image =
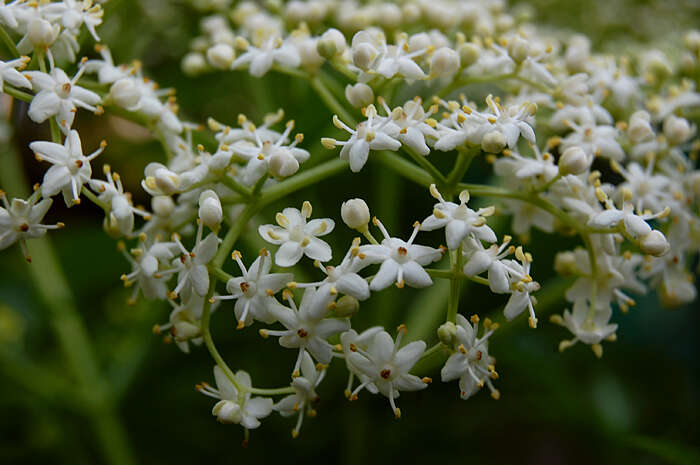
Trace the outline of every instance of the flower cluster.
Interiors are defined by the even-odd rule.
[[[693,303],[697,293],[691,268],[700,250],[700,171],[697,167],[697,77],[700,70],[700,32],[687,33],[681,64],[654,50],[619,58],[594,54],[589,39],[578,35],[559,40],[509,15],[502,1],[412,0],[403,3],[371,2],[363,6],[348,0],[294,0],[269,9],[246,1],[218,13],[201,19],[201,32],[182,61],[184,72],[230,71],[258,78],[272,71],[307,82],[330,111],[319,120],[317,152],[282,110],[252,120],[242,114],[192,124],[181,117],[174,89],[163,89],[147,77],[141,63],[117,64],[107,46],[97,43],[92,58],[77,59],[79,34],[84,27],[96,42],[103,8],[89,0],[0,2],[0,24],[13,56],[0,63],[0,88],[7,96],[28,102],[27,118],[51,126],[51,140],[35,140],[28,147],[37,160],[50,165],[28,199],[10,199],[0,190],[0,250],[17,242],[29,262],[30,240],[65,224],[43,224],[57,193],[69,208],[87,199],[104,211],[103,225],[132,268],[120,278],[132,291],[129,299],[167,300],[172,308],[168,321],[153,328],[186,353],[203,344],[215,360],[215,387],[201,382],[196,390],[217,400],[211,412],[220,422],[241,424],[246,436],[273,412],[297,418],[291,434],[299,435],[304,417],[314,416],[320,386],[333,362],[348,368],[347,399],[355,401],[363,391],[384,396],[399,419],[398,394],[427,388],[438,368],[442,382],[457,381],[460,397],[467,400],[485,385],[497,400],[495,360],[487,346],[500,324],[538,327],[538,293],[549,293],[548,281],[535,281],[537,234],[559,234],[568,240],[565,250],[555,250],[554,271],[569,281],[564,296],[571,308],[549,318],[572,334],[558,345],[561,351],[581,341],[602,357],[602,342],[616,340],[616,314],[634,306],[634,296],[656,291],[666,306]],[[359,236],[339,247],[333,212],[314,212],[310,202],[297,203],[294,192],[340,173],[362,180],[375,160],[420,186],[426,206],[410,205],[412,230],[390,232],[355,192],[343,196],[339,219]],[[108,144],[84,152],[75,116],[78,112],[115,113],[142,126],[163,145],[164,158],[148,163],[139,181],[129,185],[107,165],[102,166],[103,180],[93,176],[93,165]],[[237,330],[251,329],[291,350],[290,385],[272,389],[256,387],[247,371],[232,371],[216,349],[210,329],[213,310],[227,314]],[[405,326],[357,328],[352,315],[370,310],[373,296],[392,287],[426,289],[439,279],[450,281],[447,308],[424,308],[425,312],[446,312],[439,326],[414,339]],[[468,280],[502,297],[503,313],[480,319],[464,300],[462,284]],[[492,184],[465,183],[473,160],[493,170]],[[234,249],[242,237],[268,245],[251,258]],[[147,207],[135,205],[126,187],[138,184],[151,199]],[[502,216],[510,217],[510,235],[503,232]],[[279,200],[284,208],[273,214],[268,206]],[[339,146],[339,159],[322,160]],[[303,264],[314,264],[316,275],[308,275]]]

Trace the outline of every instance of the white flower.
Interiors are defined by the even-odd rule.
[[[279,178],[290,176],[298,171],[299,164],[305,162],[310,156],[308,151],[296,147],[303,139],[303,134],[297,134],[292,143],[287,145],[289,135],[294,126],[294,120],[287,122],[285,131],[272,140],[260,137],[259,132],[253,127],[251,132],[254,138],[252,142],[245,140],[236,141],[230,148],[234,154],[241,156],[248,162],[243,170],[243,182],[247,185],[253,185],[267,173]]]
[[[495,207],[482,208],[477,211],[471,210],[467,205],[469,198],[468,190],[462,191],[459,196],[460,204],[445,201],[433,183],[430,187],[431,195],[439,201],[434,207],[433,214],[425,219],[421,224],[421,230],[428,231],[445,228],[447,247],[454,251],[469,234],[481,240],[492,243],[497,240],[495,233],[486,223],[486,217],[492,215]]]
[[[378,100],[391,119],[391,124],[392,136],[398,140],[405,146],[410,148],[421,155],[426,156],[430,154],[430,149],[426,143],[426,136],[434,139],[438,137],[438,133],[429,123],[434,124],[434,121],[429,117],[438,110],[437,105],[432,106],[427,113],[423,110],[421,98],[417,98],[406,102],[403,107],[396,107],[392,112],[389,108],[383,98],[379,97]],[[394,125],[399,129],[397,134]]]
[[[400,129],[393,123],[391,118],[379,116],[374,105],[368,105],[364,113],[368,120],[359,123],[356,129],[352,129],[340,120],[337,115],[333,115],[333,122],[335,126],[348,132],[352,136],[346,141],[340,141],[330,138],[323,138],[322,143],[327,149],[332,149],[338,145],[342,146],[340,158],[349,162],[351,171],[359,172],[367,161],[370,150],[387,150],[396,151],[401,147],[401,143],[396,139]]]
[[[554,157],[545,151],[544,155],[536,146],[531,146],[536,157],[524,157],[515,151],[509,150],[504,150],[505,157],[497,159],[494,164],[494,172],[499,175],[510,176],[523,181],[528,181],[535,186],[543,185],[552,180],[558,174],[559,169],[554,163]]]
[[[197,390],[203,394],[219,400],[212,409],[212,415],[216,416],[218,421],[225,423],[232,423],[239,424],[246,429],[255,429],[261,425],[259,419],[267,417],[272,411],[273,405],[272,399],[263,397],[252,398],[249,390],[252,386],[251,376],[243,370],[237,371],[234,376],[241,391],[238,389],[219,366],[214,366],[214,373],[217,389],[213,389],[210,385],[203,383],[197,386]]]
[[[242,68],[248,65],[251,76],[260,77],[267,73],[275,63],[293,68],[298,67],[301,63],[301,57],[296,47],[290,43],[285,41],[275,34],[260,40],[258,46],[250,45],[244,40],[239,41],[246,51],[232,62],[231,69],[237,69]]]
[[[168,301],[173,308],[169,316],[169,323],[162,325],[154,325],[153,330],[154,334],[160,334],[167,330],[170,334],[164,338],[167,341],[173,341],[183,353],[190,353],[190,343],[200,347],[203,341],[201,333],[201,319],[204,302],[204,297],[192,293],[177,304],[171,300]],[[215,305],[211,305],[211,312],[215,311]]]
[[[45,225],[40,223],[52,204],[52,199],[46,198],[38,202],[39,192],[37,191],[26,200],[14,198],[9,203],[4,191],[0,191],[0,197],[4,206],[0,208],[0,251],[19,241],[27,261],[32,262],[27,252],[25,244],[26,239],[42,237],[50,229],[56,229],[64,227],[62,222],[55,225]]]
[[[88,60],[85,64],[86,72],[92,73],[97,72],[98,80],[101,84],[114,83],[121,79],[131,80],[127,67],[123,65],[116,66],[113,59],[110,51],[108,47],[104,45],[96,45],[95,48],[100,54],[102,58],[101,60],[96,59]]]
[[[327,218],[308,221],[312,212],[311,203],[304,201],[301,211],[294,208],[285,208],[281,213],[277,213],[276,220],[279,226],[271,225],[261,225],[258,229],[259,234],[265,241],[275,244],[281,245],[275,255],[275,264],[284,267],[289,267],[294,265],[305,255],[313,260],[325,262],[332,258],[332,252],[330,246],[318,237],[323,236],[333,231],[335,224],[333,220]]]
[[[31,81],[34,90],[38,92],[32,100],[28,112],[29,117],[36,123],[42,123],[50,117],[55,116],[57,122],[64,132],[72,127],[77,107],[83,108],[96,113],[100,112],[98,105],[101,101],[101,96],[75,84],[85,70],[85,66],[81,66],[73,78],[69,79],[65,72],[59,68],[54,68],[48,73],[36,71],[29,71],[24,73]]]
[[[134,303],[139,291],[143,293],[146,299],[164,299],[167,294],[166,276],[172,275],[172,271],[164,274],[158,272],[163,267],[169,267],[170,262],[175,255],[175,250],[179,247],[173,242],[155,242],[149,247],[145,243],[127,253],[124,243],[120,243],[119,249],[133,267],[131,273],[120,276],[126,288],[136,283],[135,287],[129,302]]]
[[[579,341],[591,345],[595,346],[596,355],[602,354],[602,348],[599,348],[599,344],[605,339],[613,339],[618,325],[609,323],[612,313],[611,305],[596,306],[594,311],[592,305],[585,299],[579,299],[574,302],[572,312],[565,310],[563,316],[563,321],[558,318],[553,320],[566,327],[575,337],[571,340],[561,342],[559,348],[563,350],[573,345]]]
[[[200,224],[195,245],[190,253],[182,244],[178,236],[174,235],[173,240],[178,246],[182,254],[172,261],[172,265],[178,273],[178,281],[176,287],[170,294],[171,299],[181,293],[188,295],[191,290],[200,296],[206,295],[209,285],[209,273],[206,265],[215,257],[218,247],[218,239],[215,233],[209,233],[204,240],[201,239],[202,229]]]
[[[622,161],[625,157],[625,152],[617,141],[618,131],[614,126],[600,125],[596,126],[592,124],[579,125],[569,121],[567,125],[575,131],[566,136],[561,142],[560,151],[564,151],[571,147],[577,146],[584,150],[589,157],[599,156],[617,161]]]
[[[29,148],[34,151],[37,159],[41,161],[47,161],[53,165],[44,175],[42,186],[42,196],[50,197],[62,191],[65,202],[67,206],[80,203],[80,191],[83,185],[89,181],[92,173],[90,162],[102,152],[106,146],[106,142],[102,141],[99,148],[88,156],[84,156],[78,131],[72,130],[66,135],[64,145],[45,141],[37,141],[30,143]]]
[[[104,227],[110,234],[127,236],[132,233],[134,225],[134,213],[144,217],[146,220],[150,219],[150,214],[142,209],[134,207],[131,200],[131,194],[124,192],[120,176],[117,172],[112,173],[109,166],[105,164],[104,171],[108,181],[90,179],[89,184],[92,189],[98,193],[98,199],[105,203],[109,208],[105,218]]]
[[[358,274],[358,271],[371,264],[361,255],[359,245],[360,239],[356,238],[340,264],[337,266],[325,266],[318,262],[314,263],[327,275],[325,279],[319,282],[298,284],[300,283],[290,283],[289,286],[295,288],[303,288],[312,286],[321,288],[332,287],[339,292],[353,297],[359,300],[366,300],[370,295],[370,291],[369,286],[366,280]]]
[[[242,276],[230,279],[226,284],[226,288],[230,295],[218,296],[217,300],[237,299],[234,310],[238,323],[238,329],[251,325],[254,319],[268,323],[272,323],[277,319],[268,311],[269,305],[274,302],[274,295],[285,287],[285,285],[293,279],[293,273],[270,273],[272,261],[267,250],[262,249],[257,259],[251,265],[247,270],[242,261],[240,252],[234,251],[231,255],[241,270]]]
[[[539,290],[540,286],[538,282],[534,281],[530,275],[530,269],[532,261],[531,254],[523,252],[522,246],[515,249],[515,254],[520,263],[513,260],[502,260],[508,270],[511,289],[511,295],[504,309],[504,314],[507,320],[512,320],[525,310],[529,310],[529,326],[536,329],[537,323],[537,319],[534,311],[533,298],[530,294]]]
[[[459,378],[460,397],[466,400],[479,390],[485,383],[491,392],[491,396],[497,400],[500,396],[499,391],[495,389],[491,380],[498,377],[495,368],[495,359],[488,354],[488,339],[497,328],[497,324],[493,324],[487,319],[484,324],[484,330],[481,337],[477,336],[479,328],[479,319],[476,314],[471,317],[472,324],[462,315],[458,313],[455,328],[454,353],[449,357],[441,371],[441,378],[443,382],[448,382]]]
[[[330,364],[333,346],[326,340],[331,336],[350,329],[350,321],[346,318],[326,318],[331,309],[337,293],[329,286],[324,286],[319,289],[309,288],[305,290],[301,303],[298,308],[290,291],[282,293],[291,307],[286,307],[276,302],[270,304],[267,310],[287,329],[279,331],[260,329],[260,334],[264,337],[272,336],[279,337],[279,345],[288,348],[299,348],[299,354],[293,372],[293,377],[297,375],[305,351],[310,352],[321,364]]]
[[[412,287],[426,287],[432,285],[432,280],[423,267],[442,258],[443,250],[425,246],[412,244],[420,228],[420,223],[415,222],[413,232],[408,241],[390,237],[383,225],[378,219],[374,218],[373,222],[381,231],[384,237],[381,244],[362,245],[359,252],[365,255],[368,263],[381,263],[380,269],[371,281],[370,287],[371,291],[378,291],[386,288],[394,282],[400,289],[406,284]]]
[[[480,239],[472,238],[467,239],[464,243],[463,255],[468,259],[463,268],[464,274],[469,277],[477,275],[488,270],[488,278],[490,289],[496,293],[506,293],[510,290],[507,267],[501,260],[515,251],[515,247],[508,245],[511,239],[511,236],[504,236],[503,243],[499,246],[495,244],[491,245],[488,249],[484,249]]]
[[[344,353],[349,361],[359,373],[365,377],[363,382],[352,392],[350,399],[354,399],[361,390],[371,384],[381,393],[389,399],[390,405],[396,417],[400,419],[401,411],[395,404],[395,400],[399,395],[399,391],[414,391],[426,388],[430,380],[409,374],[409,372],[425,351],[426,345],[424,341],[414,341],[399,349],[403,336],[406,331],[405,326],[401,325],[399,329],[395,342],[386,331],[378,332],[366,351],[356,346],[349,346],[350,352]]]
[[[18,72],[24,69],[30,60],[29,57],[23,56],[23,57],[7,61],[0,60],[0,91],[4,91],[4,84],[8,83],[15,87],[31,89],[32,87],[31,83],[24,75]]]
[[[292,435],[295,439],[300,431],[307,409],[310,416],[316,414],[311,405],[320,399],[315,390],[325,376],[326,370],[314,365],[312,358],[308,353],[303,351],[300,364],[301,370],[300,375],[294,378],[291,385],[295,393],[285,397],[277,403],[273,405],[273,409],[285,417],[291,416],[297,414],[298,416],[297,422],[295,427],[292,431]]]
[[[350,354],[351,348],[358,349],[365,351],[369,350],[369,345],[373,342],[376,335],[384,329],[380,326],[374,326],[358,334],[355,330],[351,329],[341,334],[340,339],[344,354]],[[349,372],[349,377],[347,386],[345,390],[345,395],[349,400],[352,395],[352,389],[355,375],[359,378],[361,384],[366,382],[365,388],[375,395],[378,392],[376,387],[359,369],[352,361],[351,357],[345,357],[346,366]]]

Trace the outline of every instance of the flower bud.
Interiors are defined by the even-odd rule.
[[[371,104],[374,100],[374,94],[372,88],[368,85],[364,83],[357,83],[353,85],[348,84],[345,89],[345,94],[346,98],[351,105],[357,108],[363,107]]]
[[[359,301],[354,297],[346,295],[337,300],[335,308],[335,315],[339,317],[348,317],[354,315],[359,309]]]
[[[663,256],[670,250],[670,246],[663,233],[657,230],[653,230],[641,239],[640,246],[641,250],[645,253],[654,256]]]
[[[183,72],[187,75],[193,76],[198,74],[205,70],[207,66],[206,60],[202,54],[197,52],[190,52],[183,57],[181,64],[181,68]]]
[[[457,328],[455,324],[451,322],[447,322],[438,327],[437,334],[440,342],[448,346],[453,346],[456,340]]]
[[[213,407],[212,412],[213,415],[217,416],[217,420],[222,423],[240,423],[243,417],[240,406],[236,403],[230,400],[221,400]]]
[[[212,190],[207,190],[202,192],[199,198],[199,207],[198,214],[203,223],[211,229],[217,231],[223,218],[223,213],[220,201],[216,193]]]
[[[51,24],[49,21],[39,17],[34,17],[29,23],[27,31],[27,36],[32,45],[36,48],[44,48],[49,46],[57,39],[58,32]]]
[[[344,35],[338,29],[330,28],[322,34],[317,43],[317,52],[323,57],[329,59],[342,54],[347,49],[347,43]]]
[[[185,341],[189,339],[195,338],[200,336],[200,329],[199,325],[196,325],[187,321],[178,321],[174,323],[174,333],[176,340],[181,341]]]
[[[700,31],[696,30],[691,30],[685,35],[684,40],[685,46],[690,50],[696,53],[700,52]]]
[[[113,101],[119,106],[127,109],[135,107],[139,103],[141,96],[141,92],[138,84],[131,78],[121,78],[114,83],[111,87],[110,92]]]
[[[229,69],[234,61],[235,55],[233,48],[229,45],[224,43],[219,43],[207,49],[206,55],[208,62],[214,67],[220,69]]]
[[[355,198],[342,203],[341,208],[341,216],[346,225],[351,228],[362,232],[362,231],[366,230],[370,219],[370,211],[365,201],[359,198]]]
[[[658,79],[668,76],[673,73],[671,64],[665,54],[659,50],[650,50],[641,57],[641,65],[643,73],[648,74]]]
[[[377,7],[378,11],[377,19],[382,27],[389,29],[393,29],[400,26],[402,19],[402,12],[398,5],[392,3],[388,3],[379,3]]]
[[[450,76],[455,74],[459,70],[460,64],[460,58],[458,53],[449,47],[442,47],[433,53],[430,63],[430,74],[433,76]]]
[[[634,142],[639,142],[654,135],[653,131],[650,124],[650,116],[645,110],[640,110],[631,115],[627,132],[630,139]]]
[[[175,209],[175,205],[173,200],[170,196],[164,195],[160,195],[152,197],[151,202],[151,207],[155,215],[162,217],[166,217],[171,215]]]
[[[506,146],[506,142],[505,138],[502,133],[496,130],[493,130],[483,136],[481,143],[482,149],[487,152],[492,153],[498,153],[502,151]]]
[[[269,170],[272,175],[279,178],[282,178],[290,176],[296,173],[299,168],[299,163],[293,155],[288,151],[290,150],[279,148],[281,149],[275,151],[269,158]]]
[[[686,119],[678,117],[674,115],[668,115],[663,122],[663,133],[671,144],[680,144],[686,141],[692,134],[692,130],[689,123]]]
[[[459,45],[458,52],[460,57],[460,61],[462,66],[467,67],[473,64],[479,59],[481,52],[480,48],[476,45],[472,43],[466,43]]]
[[[588,156],[583,149],[577,146],[572,146],[563,151],[558,163],[559,169],[559,173],[563,176],[572,174],[575,175],[582,173],[588,169],[592,161]]]
[[[163,193],[167,195],[176,193],[177,192],[180,180],[179,176],[175,173],[171,171],[166,168],[157,168],[154,173],[154,178],[156,187]]]
[[[412,34],[408,40],[408,50],[410,53],[426,49],[432,45],[432,41],[429,35],[424,32]]]
[[[517,37],[508,44],[508,48],[509,54],[513,59],[517,63],[522,63],[528,56],[530,47],[527,41],[521,37]]]
[[[580,35],[575,35],[570,41],[566,50],[565,57],[565,63],[568,70],[573,73],[585,71],[586,64],[589,63],[591,45],[590,41],[587,37]]]
[[[360,42],[357,46],[353,47],[353,62],[359,69],[367,70],[376,56],[376,51],[374,47],[370,44],[365,42]]]
[[[575,253],[571,251],[564,251],[556,254],[554,262],[554,269],[558,274],[566,276],[567,275],[571,275],[576,273],[578,269],[577,258]]]

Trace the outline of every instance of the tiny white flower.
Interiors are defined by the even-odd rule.
[[[267,323],[273,323],[277,318],[269,312],[269,307],[274,301],[274,295],[285,287],[285,285],[293,279],[293,273],[270,273],[272,261],[267,250],[262,249],[258,257],[247,269],[242,261],[240,252],[234,251],[231,255],[241,270],[242,276],[229,279],[226,285],[229,295],[219,296],[215,299],[220,300],[237,299],[234,310],[238,323],[238,329],[251,325],[255,319]]]
[[[312,287],[305,290],[301,303],[297,308],[290,290],[283,293],[290,307],[284,306],[275,301],[268,308],[269,312],[287,329],[278,331],[270,330],[260,330],[260,334],[264,337],[272,336],[279,337],[279,344],[286,348],[299,348],[299,354],[293,370],[293,376],[297,376],[304,353],[307,351],[322,364],[329,364],[331,360],[333,347],[327,340],[331,336],[350,329],[350,321],[346,318],[326,318],[333,306],[337,293],[331,286],[323,286],[317,290]]]
[[[209,273],[206,266],[214,257],[218,249],[218,239],[215,233],[210,233],[202,240],[202,228],[200,224],[197,234],[195,245],[190,253],[184,246],[177,235],[173,235],[173,240],[180,249],[181,255],[172,261],[172,265],[178,273],[177,285],[170,295],[173,298],[181,293],[188,296],[192,289],[193,291],[200,296],[206,295],[209,285]]]
[[[454,351],[441,370],[441,378],[443,382],[448,382],[459,378],[460,397],[466,400],[479,390],[485,383],[491,392],[491,396],[497,400],[500,396],[499,391],[493,387],[492,380],[498,376],[495,370],[495,359],[488,354],[488,339],[497,328],[497,324],[493,324],[487,319],[484,325],[482,336],[478,338],[479,324],[479,318],[475,314],[471,318],[472,324],[462,315],[458,313],[455,328]]]
[[[258,229],[259,234],[264,240],[273,244],[281,245],[275,255],[275,264],[284,267],[289,267],[294,265],[305,255],[313,260],[325,262],[332,258],[332,252],[330,246],[318,237],[323,236],[333,231],[335,224],[333,220],[327,218],[308,221],[312,212],[311,203],[304,201],[301,211],[294,208],[285,208],[281,213],[277,213],[276,220],[279,226],[271,225],[261,225]]]
[[[123,187],[119,174],[115,172],[113,173],[108,165],[104,165],[104,171],[108,181],[90,179],[89,182],[91,189],[98,193],[98,199],[105,203],[109,207],[109,211],[106,214],[104,225],[106,230],[111,234],[128,236],[132,233],[134,225],[134,214],[138,214],[148,220],[151,216],[148,212],[133,206],[130,193],[125,193]]]
[[[394,402],[400,391],[414,391],[426,388],[430,380],[409,374],[409,372],[422,356],[426,347],[425,341],[414,341],[399,349],[402,339],[406,331],[405,326],[400,325],[395,342],[386,331],[377,332],[368,349],[364,350],[357,346],[348,346],[350,351],[345,354],[349,361],[358,372],[364,376],[363,382],[352,393],[350,399],[354,399],[360,391],[371,384],[382,394],[389,399],[390,405],[396,417],[400,418],[401,412]]]
[[[432,285],[432,280],[423,267],[442,258],[443,250],[430,247],[412,244],[421,226],[417,221],[414,225],[413,233],[407,242],[397,238],[390,237],[383,225],[378,219],[374,218],[374,223],[381,231],[384,237],[381,244],[361,245],[359,252],[364,255],[368,263],[381,263],[379,270],[370,283],[370,289],[374,291],[382,290],[395,283],[397,287],[401,288],[406,284],[412,287],[420,288]]]
[[[99,112],[98,104],[102,102],[99,95],[75,84],[85,71],[83,64],[73,78],[69,79],[65,72],[59,68],[54,68],[48,73],[37,71],[28,71],[24,73],[31,81],[34,90],[38,92],[32,100],[28,112],[29,117],[36,123],[41,123],[54,116],[61,129],[65,132],[72,127],[77,107],[83,108],[95,113]]]
[[[260,419],[266,417],[272,412],[273,404],[272,399],[263,397],[252,397],[249,390],[252,386],[251,376],[243,370],[237,371],[234,376],[242,392],[240,392],[233,383],[219,366],[214,366],[214,374],[216,385],[216,389],[205,383],[198,384],[197,389],[200,393],[219,400],[212,409],[212,414],[222,423],[232,423],[239,424],[246,429],[254,429],[260,426]]]
[[[122,275],[121,278],[126,288],[136,284],[133,292],[129,300],[130,303],[135,303],[139,291],[141,291],[146,299],[165,299],[167,292],[166,280],[173,272],[158,273],[164,269],[167,271],[178,247],[175,242],[156,242],[149,246],[143,243],[137,248],[132,249],[128,254],[123,243],[119,243],[119,249],[132,266],[131,273]]]
[[[471,210],[467,205],[469,198],[469,194],[466,190],[459,193],[460,205],[445,201],[433,183],[430,187],[430,194],[440,202],[434,205],[433,214],[425,219],[421,224],[421,230],[428,231],[445,228],[447,246],[451,250],[456,250],[465,238],[470,235],[484,241],[492,243],[497,240],[495,233],[486,223],[486,217],[492,215],[494,211],[494,207],[481,208],[477,211]]]
[[[564,311],[562,324],[575,336],[573,340],[563,341],[560,345],[560,350],[563,350],[573,345],[579,341],[591,345],[598,345],[605,339],[613,337],[619,325],[610,323],[612,312],[610,305],[597,306],[593,312],[591,309],[591,304],[585,299],[579,299],[574,302],[572,311],[566,310]]]
[[[9,203],[5,191],[0,191],[0,198],[4,207],[0,207],[0,250],[4,249],[18,241],[27,260],[31,263],[31,259],[26,250],[25,240],[42,237],[49,229],[63,228],[63,222],[52,225],[40,224],[52,204],[52,199],[48,198],[39,201],[39,190],[26,200],[14,198]]]
[[[42,195],[48,198],[62,191],[66,206],[80,203],[80,189],[90,180],[92,173],[90,161],[102,153],[107,143],[102,141],[99,148],[91,154],[84,156],[78,131],[72,130],[66,135],[64,145],[45,141],[37,141],[30,143],[29,147],[34,152],[37,159],[41,161],[47,161],[53,165],[47,171],[44,176],[42,186]]]
[[[275,63],[293,68],[298,67],[301,63],[301,57],[297,49],[290,43],[276,35],[272,35],[266,38],[262,38],[256,45],[249,44],[244,40],[239,41],[245,50],[245,52],[235,59],[230,67],[233,69],[239,69],[248,66],[249,72],[252,76],[260,77],[267,73]]]
[[[273,405],[273,410],[278,411],[282,416],[286,417],[298,415],[296,426],[292,431],[292,435],[295,439],[299,434],[304,418],[307,412],[311,415],[315,414],[312,404],[318,402],[319,397],[315,389],[321,382],[325,376],[327,370],[315,365],[311,357],[308,353],[303,351],[300,364],[300,375],[294,378],[291,385],[295,393],[285,397],[277,403]]]

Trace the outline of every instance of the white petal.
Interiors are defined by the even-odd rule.
[[[278,266],[285,267],[290,267],[296,264],[300,260],[304,253],[304,250],[299,243],[290,241],[283,244],[281,246],[275,254],[275,262]]]

